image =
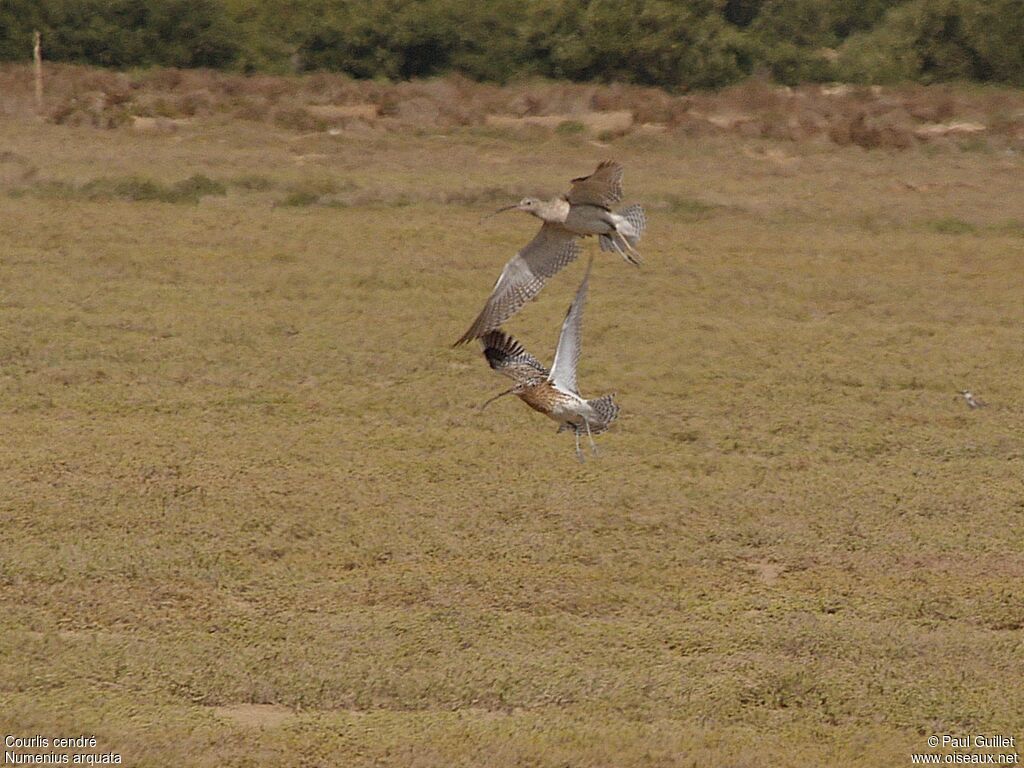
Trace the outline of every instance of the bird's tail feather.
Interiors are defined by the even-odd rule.
[[[614,401],[614,394],[609,394],[598,398],[587,401],[588,405],[597,413],[601,422],[597,424],[591,423],[591,433],[596,434],[605,431],[617,417],[619,411],[619,407]]]
[[[636,246],[646,228],[646,218],[644,210],[641,205],[633,205],[621,211],[620,214],[629,224],[633,232],[624,232],[623,234],[632,246]]]
[[[620,240],[610,235],[599,235],[599,247],[603,252],[624,253],[624,245],[635,248],[639,242],[642,235],[646,228],[646,216],[641,205],[633,205],[613,215],[617,234]],[[625,244],[620,241],[625,240]]]

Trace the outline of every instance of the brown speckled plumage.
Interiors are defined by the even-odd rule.
[[[546,380],[538,384],[528,387],[521,392],[517,393],[520,399],[536,411],[549,415],[559,407],[570,408],[575,402],[576,398],[559,391]]]
[[[515,339],[499,330],[492,330],[481,338],[484,354],[492,369],[512,379],[515,386],[492,399],[508,394],[515,394],[531,408],[547,416],[559,424],[559,431],[572,430],[576,438],[576,454],[582,460],[579,442],[580,435],[587,435],[594,451],[593,435],[605,431],[618,415],[618,408],[610,394],[590,401],[582,398],[577,389],[576,370],[579,357],[582,310],[587,291],[590,268],[589,264],[586,273],[563,323],[553,365],[550,372]]]

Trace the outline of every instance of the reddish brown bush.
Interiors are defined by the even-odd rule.
[[[321,72],[304,76],[245,75],[215,71],[155,69],[132,75],[78,66],[46,64],[46,113],[53,122],[109,128],[123,125],[135,116],[180,119],[223,113],[303,132],[339,127],[442,131],[486,124],[491,116],[550,118],[551,126],[568,120],[596,126],[589,115],[606,112],[632,115],[633,125],[654,124],[686,136],[727,133],[795,142],[823,137],[839,144],[854,144],[867,148],[907,148],[916,142],[945,140],[947,125],[968,122],[976,127],[971,140],[1019,146],[1024,142],[1024,93],[1006,89],[910,85],[891,88],[846,85],[781,87],[760,78],[716,92],[694,92],[680,97],[655,88],[621,84],[602,85],[532,80],[502,86],[478,83],[459,76],[394,83],[355,80],[345,75]],[[10,115],[35,114],[31,69],[23,65],[0,66],[0,112]],[[350,107],[357,118],[334,119],[332,109]]]

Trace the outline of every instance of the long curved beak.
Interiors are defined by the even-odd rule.
[[[513,393],[515,387],[513,387],[496,395],[489,399],[480,406],[481,411],[485,409],[489,404],[502,397]]]
[[[518,208],[518,204],[513,204],[508,206],[503,207],[491,213],[484,216],[480,219],[480,223],[503,212],[513,210]]]

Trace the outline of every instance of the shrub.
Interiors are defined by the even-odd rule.
[[[977,232],[977,227],[969,222],[953,217],[947,217],[941,219],[935,220],[928,223],[928,228],[937,233],[942,234],[973,234]]]
[[[273,188],[275,185],[274,181],[268,177],[256,174],[248,174],[234,178],[231,184],[248,191],[267,191]]]
[[[22,59],[31,57],[31,30],[38,29],[43,33],[45,56],[51,60],[70,61],[119,68],[160,64],[178,67],[223,67],[232,64],[239,54],[238,30],[222,3],[215,0],[10,0],[0,5],[0,58]]]
[[[42,29],[47,58],[120,68],[151,66],[237,68],[247,71],[281,72],[324,69],[344,72],[358,78],[409,79],[455,71],[475,80],[499,81],[534,75],[585,81],[622,81],[678,90],[721,87],[762,71],[785,83],[841,77],[865,81],[976,79],[1024,84],[1024,0],[700,0],[490,0],[480,3],[450,0],[3,0],[0,4],[0,59],[29,59],[32,29]],[[204,109],[201,96],[176,107],[188,115]]]
[[[958,79],[993,80],[1019,85],[1024,84],[1024,4],[1021,0],[913,0],[889,12],[880,24],[868,32],[852,36],[843,47],[840,70],[847,78],[863,81],[880,82],[915,79],[930,82]]]
[[[580,80],[618,80],[678,89],[722,86],[747,74],[747,47],[741,34],[711,11],[710,4],[695,2],[685,4],[658,0],[594,0],[588,3],[567,2],[552,8],[535,9],[528,23],[533,57],[542,62],[543,74]]]
[[[274,123],[282,128],[302,132],[310,132],[323,131],[326,127],[326,123],[313,115],[305,109],[300,107],[280,109],[274,113]]]
[[[168,186],[147,178],[136,176],[93,179],[75,191],[77,195],[91,199],[119,199],[131,201],[149,201],[175,203],[197,203],[204,195],[226,195],[226,187],[222,183],[201,174],[197,174]]]
[[[221,182],[210,178],[202,174],[196,174],[186,179],[175,183],[171,189],[173,194],[183,199],[198,201],[202,196],[225,196],[227,190],[225,185]]]
[[[136,176],[131,177],[94,179],[81,187],[80,193],[87,198],[94,199],[116,198],[133,201],[150,201],[175,202],[175,196],[172,190],[152,180]]]
[[[285,207],[304,207],[316,204],[320,202],[320,195],[314,192],[307,190],[299,190],[290,193],[281,200],[279,205]]]

